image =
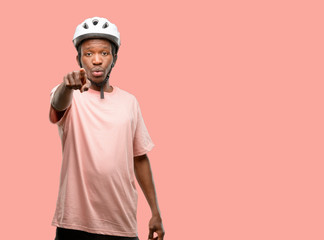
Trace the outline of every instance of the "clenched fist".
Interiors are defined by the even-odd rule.
[[[63,82],[64,84],[67,88],[76,90],[78,89],[82,92],[86,91],[90,88],[91,84],[90,80],[87,79],[87,75],[86,74],[85,69],[82,68],[78,71],[74,71],[69,73],[65,76],[64,77]]]

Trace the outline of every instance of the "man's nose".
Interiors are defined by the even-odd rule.
[[[93,58],[93,64],[96,65],[102,64],[102,59],[100,55],[99,54],[95,54]]]

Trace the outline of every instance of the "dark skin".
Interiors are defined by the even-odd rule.
[[[142,190],[151,209],[152,216],[149,222],[149,234],[148,239],[163,240],[165,234],[160,213],[158,206],[156,194],[154,184],[152,173],[149,160],[146,154],[145,155],[139,156],[134,158],[134,164],[135,174],[138,182]],[[154,231],[158,236],[153,238]]]
[[[116,61],[117,57],[112,55],[111,46],[109,41],[102,39],[88,39],[83,42],[81,48],[81,60],[82,68],[80,70],[71,72],[64,76],[63,81],[59,86],[55,92],[50,110],[50,118],[52,122],[57,122],[62,118],[67,108],[71,105],[73,93],[74,90],[78,90],[82,92],[86,91],[90,88],[100,92],[100,88],[92,84],[89,80],[99,83],[103,81]],[[159,240],[163,240],[165,232],[163,227],[161,215],[159,210],[155,188],[149,159],[146,153],[145,155],[134,157],[134,167],[136,178],[146,198],[151,210],[152,216],[149,222],[149,232],[148,239]],[[113,90],[108,81],[104,87],[104,92],[110,92]],[[154,233],[156,233],[157,237],[154,237]]]
[[[116,60],[116,56],[112,56],[112,51],[110,42],[106,40],[102,39],[88,39],[83,42],[81,48],[81,63],[83,67],[80,70],[71,72],[65,75],[62,82],[55,93],[53,99],[53,108],[55,105],[55,109],[60,112],[64,112],[70,105],[72,100],[73,90],[79,90],[82,92],[86,91],[90,88],[94,90],[101,91],[97,86],[91,84],[90,79],[95,82],[99,83],[103,81],[107,75],[113,64]],[[113,88],[109,85],[108,81],[104,87],[104,92],[111,92]],[[76,57],[77,62],[79,57]]]

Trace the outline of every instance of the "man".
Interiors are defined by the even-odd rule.
[[[109,84],[110,72],[116,63],[118,50],[120,46],[120,35],[116,26],[104,18],[95,17],[87,19],[77,27],[74,36],[73,42],[78,52],[77,59],[81,69],[67,74],[60,85],[53,89],[51,94],[50,121],[57,124],[62,143],[63,156],[58,197],[56,209],[52,224],[57,227],[55,240],[126,239],[137,239],[137,223],[136,219],[137,197],[134,179],[136,178],[149,204],[152,214],[149,224],[149,239],[164,240],[164,231],[149,161],[147,154],[154,146],[145,126],[137,100],[134,96],[118,88]],[[153,238],[154,231],[158,236]]]

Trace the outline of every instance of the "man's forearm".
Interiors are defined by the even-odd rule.
[[[63,111],[65,110],[71,105],[73,93],[73,90],[66,87],[64,83],[61,83],[58,87],[54,94],[52,101],[52,103],[51,103],[53,108],[58,111]]]
[[[151,209],[152,215],[157,216],[161,216],[160,211],[158,205],[156,193],[153,178],[149,160],[146,154],[142,156],[136,157],[134,159],[134,165],[136,177],[139,184],[144,194]]]

